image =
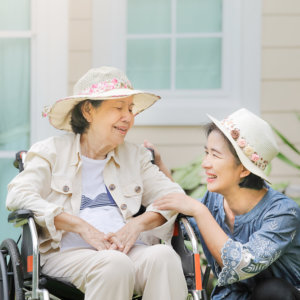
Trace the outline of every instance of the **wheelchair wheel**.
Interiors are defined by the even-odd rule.
[[[1,278],[0,285],[0,294],[3,300],[25,300],[25,295],[23,289],[23,271],[22,264],[19,251],[17,245],[15,241],[11,239],[7,239],[2,242],[0,249],[2,258],[0,258],[2,262],[0,265],[1,269],[0,273]]]

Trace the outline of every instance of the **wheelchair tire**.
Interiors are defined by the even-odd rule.
[[[1,244],[0,249],[5,259],[6,265],[7,278],[8,290],[8,300],[25,300],[25,294],[23,288],[23,270],[22,263],[20,255],[19,250],[15,241],[11,239],[5,239]],[[2,274],[2,269],[1,272]]]

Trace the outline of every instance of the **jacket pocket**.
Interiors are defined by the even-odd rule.
[[[135,183],[131,183],[124,185],[121,187],[124,197],[129,198],[141,198],[143,193],[143,188],[142,184],[138,182],[133,182]]]
[[[51,182],[51,189],[55,191],[62,194],[68,195],[72,194],[72,182],[69,178],[61,176],[53,176]]]
[[[141,184],[137,181],[133,183],[132,182],[125,185],[121,186],[122,193],[124,198],[127,210],[130,212],[128,216],[132,216],[136,214],[137,214],[141,207],[142,198],[143,192],[143,188]],[[122,205],[120,207],[122,210]]]

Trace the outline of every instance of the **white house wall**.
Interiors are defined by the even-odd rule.
[[[300,1],[296,0],[264,0],[262,10],[262,71],[261,94],[261,108],[262,116],[285,135],[288,139],[300,149],[300,121],[295,117],[295,112],[300,113]],[[272,176],[275,182],[285,181],[300,184],[300,176],[298,171],[276,159],[273,164]],[[280,149],[286,155],[300,165],[299,155],[294,153],[286,146],[279,141]]]

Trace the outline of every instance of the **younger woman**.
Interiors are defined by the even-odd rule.
[[[186,195],[180,194],[169,194],[155,201],[156,208],[161,210],[171,209],[194,217],[205,254],[218,280],[218,284],[212,294],[212,299],[265,299],[300,299],[300,209],[296,203],[284,195],[274,190],[265,183],[268,179],[264,171],[267,165],[277,154],[278,150],[272,130],[266,122],[246,109],[240,109],[220,122],[212,117],[207,132],[207,143],[205,147],[205,157],[202,164],[207,176],[207,187],[208,191],[201,201],[196,200]],[[162,170],[166,168],[160,159],[158,163]]]

